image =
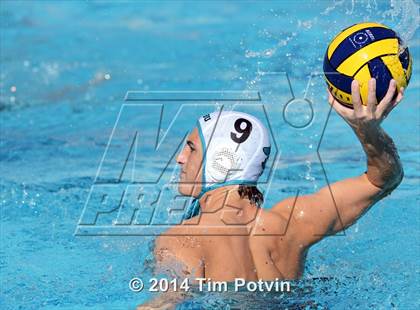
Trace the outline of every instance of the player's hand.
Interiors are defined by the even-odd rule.
[[[379,104],[377,104],[376,95],[376,80],[373,78],[369,80],[368,89],[368,101],[367,106],[363,105],[361,101],[359,84],[357,80],[353,80],[351,87],[352,93],[352,97],[353,109],[345,107],[335,100],[335,99],[328,89],[329,97],[328,102],[344,120],[354,129],[366,129],[378,127],[391,111],[403,98],[404,89],[401,88],[397,96],[394,96],[397,85],[395,80],[391,80],[386,94]]]

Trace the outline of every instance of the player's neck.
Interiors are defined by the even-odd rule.
[[[201,209],[203,216],[220,219],[224,222],[229,221],[232,223],[236,223],[243,222],[244,224],[255,218],[257,208],[251,205],[249,201],[240,197],[238,190],[239,186],[237,185],[230,185],[215,189],[204,194],[199,200]]]

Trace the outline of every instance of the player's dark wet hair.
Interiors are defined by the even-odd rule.
[[[244,185],[240,185],[238,191],[241,198],[245,198],[249,199],[251,203],[256,205],[257,207],[261,206],[264,200],[263,194],[260,192],[256,186]]]

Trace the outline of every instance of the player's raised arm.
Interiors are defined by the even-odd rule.
[[[286,216],[293,208],[293,213],[290,219],[286,236],[307,246],[319,241],[323,236],[333,234],[351,225],[376,202],[387,195],[400,184],[403,177],[403,169],[395,146],[392,140],[385,132],[380,125],[392,109],[403,99],[403,88],[395,99],[396,85],[394,79],[390,83],[388,92],[378,106],[376,102],[376,80],[370,79],[369,86],[368,105],[364,106],[361,102],[359,85],[357,81],[352,82],[352,98],[354,109],[350,109],[341,105],[329,93],[329,102],[340,116],[350,125],[362,145],[367,157],[367,171],[358,177],[350,178],[337,182],[323,188],[315,194],[287,199],[276,205],[272,210]]]

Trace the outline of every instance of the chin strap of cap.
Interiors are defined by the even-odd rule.
[[[193,201],[187,208],[184,214],[183,219],[184,220],[186,220],[196,216],[200,214],[201,212],[201,208],[199,203],[199,199],[201,198],[200,196],[193,200]]]

